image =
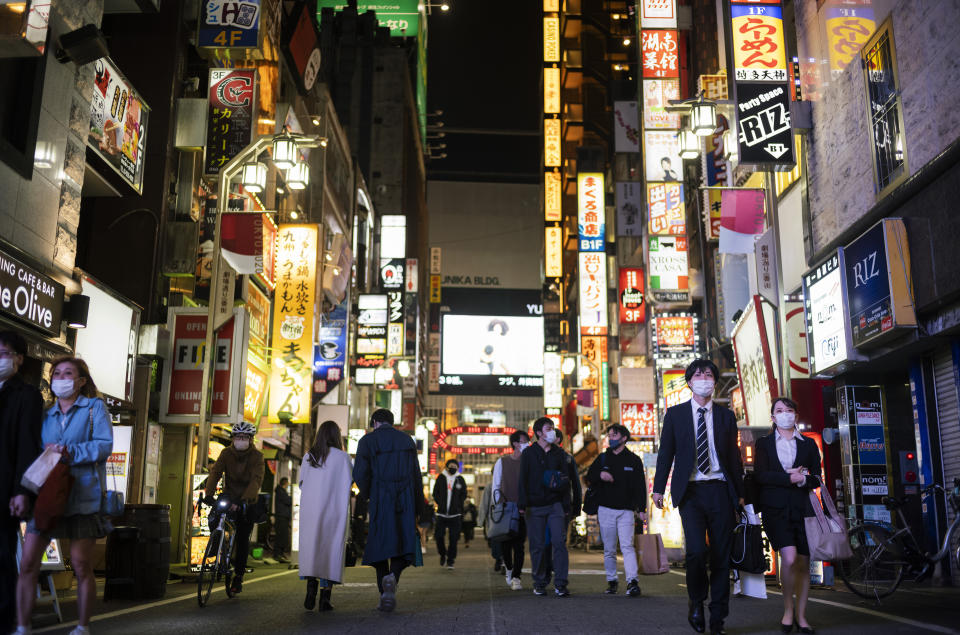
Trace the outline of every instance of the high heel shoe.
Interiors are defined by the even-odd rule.
[[[788,634],[792,632],[795,626],[795,624],[785,624],[781,622],[780,625],[781,631]]]
[[[816,632],[814,627],[810,626],[803,627],[797,624],[798,632],[804,634],[808,635],[812,635]]]

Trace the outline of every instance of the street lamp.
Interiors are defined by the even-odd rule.
[[[301,190],[305,189],[309,181],[309,169],[306,161],[298,161],[295,165],[287,170],[286,181],[291,190]]]
[[[716,128],[716,105],[713,101],[705,100],[701,91],[697,101],[692,103],[690,124],[692,131],[696,136],[705,137],[711,136]]]
[[[293,137],[288,135],[282,135],[274,139],[272,150],[272,160],[277,167],[286,170],[292,169],[297,163],[297,144]]]
[[[698,136],[690,129],[684,129],[679,132],[680,140],[680,155],[681,159],[696,159],[700,154],[700,141]]]
[[[266,186],[266,166],[262,163],[258,161],[252,161],[243,164],[241,180],[243,188],[253,193],[262,192]]]

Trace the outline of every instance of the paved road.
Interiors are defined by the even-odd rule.
[[[119,633],[157,634],[162,633],[311,633],[332,630],[339,633],[617,633],[629,632],[694,633],[686,623],[686,595],[682,570],[641,579],[643,598],[601,595],[604,584],[601,553],[576,552],[571,559],[570,598],[534,597],[528,573],[524,575],[524,591],[510,591],[501,576],[492,572],[492,560],[475,544],[458,559],[456,570],[439,569],[437,556],[429,554],[426,567],[406,570],[398,587],[398,609],[393,615],[376,612],[377,595],[373,570],[367,567],[347,568],[345,585],[334,589],[334,613],[305,612],[302,606],[304,585],[295,572],[280,566],[260,566],[248,578],[240,598],[229,600],[220,587],[206,608],[197,607],[194,584],[170,584],[164,600],[142,604],[114,602],[97,604],[97,615],[91,629],[94,634]],[[955,633],[960,624],[960,591],[940,588],[903,588],[881,606],[865,602],[841,588],[816,592],[808,617],[819,633]],[[726,629],[731,633],[780,632],[776,626],[783,609],[776,586],[768,585],[769,599],[733,598]],[[40,628],[34,632],[67,633],[71,623]],[[69,596],[64,603],[65,620],[75,620],[75,608]]]

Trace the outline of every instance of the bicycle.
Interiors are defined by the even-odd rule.
[[[203,608],[208,603],[214,584],[222,578],[225,582],[226,593],[229,598],[233,598],[236,594],[231,590],[232,572],[231,565],[234,555],[234,547],[236,535],[234,512],[230,510],[230,501],[224,497],[220,497],[211,507],[216,508],[210,513],[216,513],[218,517],[209,537],[201,563],[198,575],[198,605]],[[197,505],[204,504],[202,500]]]
[[[952,540],[960,527],[960,478],[955,478],[953,491],[947,497],[956,515],[945,536],[941,548],[934,554],[924,552],[909,527],[902,510],[907,498],[884,497],[882,501],[887,508],[898,513],[901,528],[893,531],[882,525],[870,522],[863,522],[853,527],[848,533],[853,554],[851,559],[838,562],[837,568],[847,587],[858,596],[878,601],[894,592],[905,577],[909,576],[912,581],[921,582],[932,575],[935,564],[948,556]],[[941,485],[935,483],[921,490],[924,495],[937,491],[947,493]],[[960,546],[955,556],[960,560]]]

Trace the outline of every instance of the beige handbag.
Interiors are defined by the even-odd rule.
[[[821,495],[823,502],[822,506],[814,490],[810,490],[809,494],[810,500],[815,516],[804,519],[805,531],[810,553],[810,559],[817,561],[832,561],[849,559],[853,556],[848,537],[848,530],[846,520],[839,515],[828,491],[823,485],[823,481],[819,478]],[[823,513],[826,506],[827,516]]]

